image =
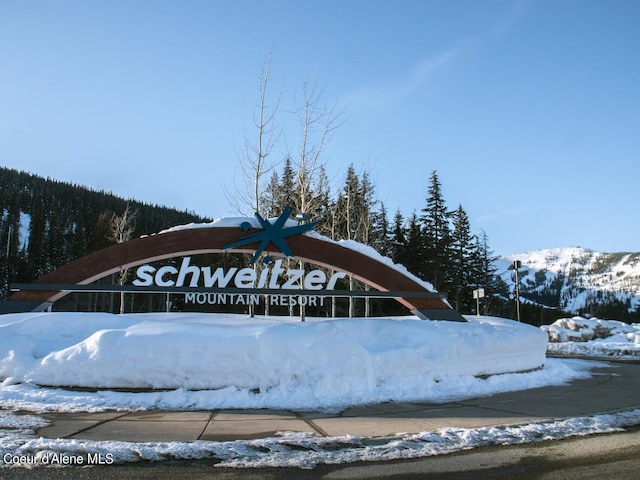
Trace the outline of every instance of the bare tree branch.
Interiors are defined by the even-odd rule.
[[[337,101],[329,107],[321,103],[323,91],[319,89],[317,81],[311,84],[306,79],[302,85],[302,104],[296,106],[295,113],[300,133],[297,153],[291,155],[292,161],[298,172],[296,197],[294,200],[295,206],[300,212],[311,213],[318,207],[317,201],[312,195],[317,183],[321,181],[325,164],[322,160],[322,156],[334,132],[343,122],[342,118],[344,111],[337,111]]]
[[[247,215],[262,211],[261,199],[263,195],[263,179],[275,166],[269,159],[279,139],[281,132],[281,127],[276,123],[281,97],[281,91],[273,104],[268,102],[268,92],[271,69],[271,50],[265,57],[260,74],[257,77],[257,86],[258,98],[253,115],[254,137],[250,137],[245,131],[242,153],[238,155],[238,167],[241,176],[240,184],[234,184],[235,190],[232,196],[227,193],[227,198],[239,214]]]
[[[114,213],[111,218],[110,225],[110,234],[109,239],[117,243],[124,243],[132,238],[136,227],[136,219],[138,215],[138,211],[134,209],[133,210],[128,202],[122,215],[119,216]],[[121,269],[116,278],[117,283],[120,285],[124,285],[129,275],[129,269]],[[124,304],[125,292],[120,292],[120,314],[124,313]]]

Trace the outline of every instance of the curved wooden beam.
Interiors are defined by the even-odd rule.
[[[75,260],[40,278],[36,283],[85,285],[114,273],[143,264],[174,257],[222,252],[255,253],[258,243],[231,250],[223,248],[246,236],[246,232],[234,227],[202,227],[177,230],[144,237],[111,246]],[[393,268],[357,251],[342,246],[332,241],[308,235],[296,235],[286,240],[295,257],[309,263],[344,272],[380,291],[392,291],[423,292],[427,291],[423,285]],[[440,298],[419,298],[412,297],[396,299],[415,314],[426,319],[435,319],[464,321],[463,317]],[[64,291],[21,291],[12,295],[9,300],[36,302],[54,302],[69,293]],[[276,247],[267,250],[271,255],[284,256]]]

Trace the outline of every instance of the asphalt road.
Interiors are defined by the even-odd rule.
[[[228,469],[215,467],[213,462],[193,461],[115,465],[110,466],[21,469],[0,468],[0,478],[21,480],[34,478],[57,480],[99,479],[112,480],[125,478],[133,480],[156,479],[196,480],[201,479],[242,480],[321,480],[395,479],[484,480],[502,479],[517,480],[583,480],[609,478],[620,480],[637,480],[640,476],[640,426],[626,432],[613,434],[603,434],[552,442],[541,442],[522,445],[485,448],[443,456],[404,461],[334,465],[322,465],[310,470],[292,469]]]

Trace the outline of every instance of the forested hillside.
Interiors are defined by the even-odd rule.
[[[133,211],[137,211],[133,236],[153,233],[175,225],[207,220],[192,213],[120,198],[108,192],[91,190],[85,187],[43,178],[29,173],[0,167],[0,255],[2,259],[0,275],[0,298],[6,298],[8,284],[31,281],[74,259],[114,243],[110,238],[110,224],[114,216],[122,215],[128,204]]]

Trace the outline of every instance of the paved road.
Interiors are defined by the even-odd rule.
[[[319,466],[312,470],[288,469],[223,469],[215,467],[211,462],[173,462],[158,464],[151,463],[131,465],[82,468],[41,468],[37,470],[0,470],[0,478],[5,479],[25,480],[34,478],[56,480],[79,480],[83,479],[112,480],[126,478],[132,480],[155,479],[196,480],[200,479],[245,480],[358,480],[366,479],[483,480],[503,479],[516,480],[582,480],[610,478],[617,480],[637,480],[640,476],[640,427],[625,433],[600,435],[554,442],[548,442],[506,447],[493,447],[439,457],[433,457],[416,460],[334,466]]]

